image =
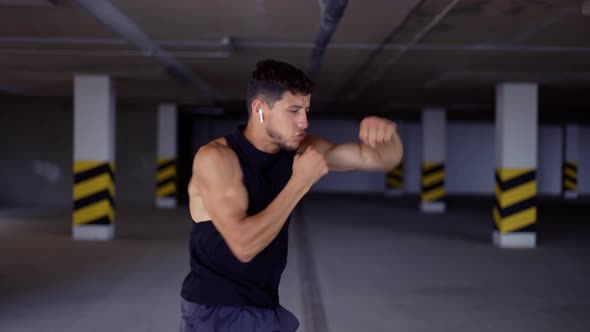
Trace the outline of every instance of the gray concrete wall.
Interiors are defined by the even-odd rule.
[[[0,206],[19,207],[51,206],[70,207],[72,203],[73,163],[73,105],[71,100],[40,99],[28,100],[23,99],[3,102],[3,110],[0,114],[0,129],[3,138],[0,142]],[[116,119],[116,201],[116,205],[142,205],[153,204],[154,196],[156,157],[156,138],[155,134],[156,122],[156,105],[143,107],[131,106],[118,107]]]
[[[404,134],[402,137],[404,148],[403,164],[404,170],[404,187],[406,192],[415,194],[420,192],[421,163],[422,157],[422,125],[415,123],[404,124]]]
[[[539,126],[538,141],[539,146],[538,150],[537,179],[538,192],[547,195],[561,195],[562,180],[563,132],[563,128],[559,126]]]
[[[123,205],[154,205],[155,197],[157,158],[156,154],[157,146],[156,128],[157,124],[157,105],[152,105],[145,106],[121,107],[117,110],[116,123],[116,179],[117,203]]]
[[[449,193],[490,194],[494,192],[495,151],[495,134],[493,125],[486,123],[462,122],[449,122],[447,126],[447,142],[448,146],[447,151],[445,190]]]
[[[0,142],[0,205],[7,206],[67,205],[72,203],[72,160],[73,150],[72,141],[73,129],[72,104],[63,100],[59,101],[53,100],[43,101],[13,100],[8,102],[4,102],[0,114],[0,131],[2,135]]]

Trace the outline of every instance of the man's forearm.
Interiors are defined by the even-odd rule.
[[[284,225],[288,217],[301,199],[307,192],[310,188],[298,183],[292,177],[287,184],[272,202],[262,211],[255,215],[244,218],[239,224],[236,234],[236,238],[233,242],[238,244],[234,249],[234,254],[240,261],[247,262],[252,259],[272,242]]]

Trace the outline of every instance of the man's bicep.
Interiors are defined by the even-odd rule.
[[[198,186],[204,206],[215,225],[219,228],[224,228],[240,221],[246,217],[247,205],[247,193],[241,180],[241,172],[238,165],[234,165],[237,161],[223,153],[214,151],[197,157],[195,161],[194,170]]]
[[[341,144],[335,145],[324,154],[330,170],[335,171],[344,171],[360,169],[363,167],[362,149],[359,143],[345,143]]]
[[[362,157],[360,144],[354,143],[334,144],[321,137],[313,136],[315,137],[308,137],[302,144],[298,152],[304,152],[308,147],[312,147],[323,155],[326,159],[328,166],[331,171],[344,171],[358,169],[362,168]]]

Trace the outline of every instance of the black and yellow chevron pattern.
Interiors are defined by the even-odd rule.
[[[115,195],[114,172],[114,163],[101,161],[74,161],[74,177],[73,198],[74,202],[73,225],[106,225],[115,223],[114,201]]]
[[[493,209],[493,217],[496,231],[498,229],[501,233],[518,232],[534,232],[537,217],[536,202],[536,195],[537,189],[535,169],[525,168],[505,168],[496,170],[495,184],[495,205]]]
[[[563,185],[562,187],[564,191],[577,191],[578,187],[578,166],[577,162],[569,161],[565,161],[563,165],[563,174],[562,181]]]
[[[157,184],[156,193],[156,198],[169,197],[176,197],[177,191],[177,187],[176,182],[177,174],[176,159],[164,158],[160,158],[158,161],[156,179]]]
[[[399,164],[398,166],[394,168],[386,174],[386,188],[391,189],[395,189],[399,190],[403,189],[403,164]]]
[[[423,162],[422,165],[421,196],[421,202],[428,202],[441,201],[444,199],[445,191],[444,185],[445,171],[443,163],[431,162]]]

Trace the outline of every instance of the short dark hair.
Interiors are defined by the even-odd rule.
[[[251,113],[251,105],[254,99],[261,97],[271,107],[282,98],[283,93],[288,92],[295,94],[310,95],[313,89],[313,83],[309,77],[303,72],[297,68],[287,63],[271,59],[266,59],[258,62],[255,69],[249,79],[247,90],[247,107],[250,115]]]

